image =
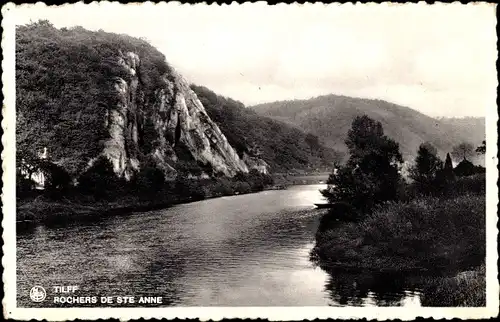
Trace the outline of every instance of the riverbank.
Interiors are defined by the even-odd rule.
[[[420,197],[409,201],[384,204],[375,210],[373,214],[357,222],[339,222],[325,231],[318,231],[316,238],[316,244],[311,254],[312,259],[325,270],[340,270],[394,273],[402,273],[408,276],[419,276],[416,287],[423,290],[422,304],[426,306],[478,306],[485,305],[485,274],[484,261],[486,257],[485,210],[485,193],[470,192],[447,198]]]
[[[136,197],[126,197],[109,202],[101,201],[90,201],[77,198],[56,200],[52,200],[42,195],[29,200],[17,200],[16,222],[20,225],[26,226],[42,223],[61,223],[70,221],[87,220],[98,217],[128,214],[134,212],[143,212],[161,209],[165,209],[175,205],[228,196],[244,195],[269,190],[282,190],[287,188],[282,186],[270,186],[258,191],[235,191],[227,190],[226,193],[220,193],[193,197],[167,196],[163,195],[157,200],[142,200]]]
[[[466,195],[446,200],[431,198],[419,199],[408,202],[401,202],[385,205],[365,219],[359,222],[342,223],[336,228],[318,234],[314,253],[319,258],[322,265],[329,266],[351,266],[360,269],[406,271],[431,270],[454,267],[464,267],[471,263],[479,264],[485,256],[485,196]]]
[[[474,270],[461,272],[453,277],[428,278],[425,282],[422,293],[421,302],[423,306],[446,307],[455,307],[459,306],[474,307],[486,306],[486,268],[484,262],[481,266]]]
[[[33,200],[22,202],[17,207],[16,220],[17,224],[26,225],[41,223],[46,223],[65,222],[69,221],[90,219],[96,217],[124,214],[166,208],[181,202],[163,202],[159,203],[149,202],[130,202],[122,201],[106,203],[101,202],[97,203],[84,203],[68,200],[51,201],[44,198],[37,198]]]

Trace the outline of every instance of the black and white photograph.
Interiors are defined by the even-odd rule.
[[[345,317],[372,318],[458,317],[483,318],[498,316],[499,286],[497,275],[497,62],[496,4],[284,4],[271,6],[263,2],[225,5],[168,3],[126,4],[106,2],[58,6],[6,4],[3,8],[3,163],[4,317],[25,320],[36,318],[55,320],[141,317],[243,318],[304,319]]]

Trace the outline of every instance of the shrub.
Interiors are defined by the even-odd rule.
[[[432,197],[428,197],[407,202],[396,202],[379,206],[372,215],[357,223],[349,223],[323,233],[318,233],[317,243],[313,251],[323,264],[327,265],[332,262],[342,265],[352,265],[359,268],[374,269],[390,269],[399,270],[425,268],[432,269],[452,268],[470,264],[478,265],[485,258],[485,196],[469,194],[454,198],[444,200]]]
[[[174,186],[176,195],[178,196],[180,200],[202,200],[206,198],[206,193],[200,180],[192,179],[188,178],[187,174],[181,173],[177,175]]]
[[[217,178],[214,186],[213,191],[216,196],[225,196],[234,194],[234,184],[229,179],[225,177],[220,177],[222,178]]]
[[[19,198],[24,198],[30,196],[35,189],[36,183],[31,179],[25,177],[18,171],[16,175],[16,197]]]
[[[41,160],[40,165],[40,169],[44,174],[46,179],[45,183],[45,187],[47,191],[63,193],[68,189],[71,184],[71,177],[65,169],[60,166],[55,164],[48,161]]]
[[[484,262],[477,271],[473,271],[463,272],[454,277],[448,278],[428,278],[424,283],[421,301],[423,306],[454,307],[460,306],[475,307],[479,307],[486,306],[486,270]]]
[[[113,171],[113,167],[110,161],[107,157],[101,156],[96,159],[92,166],[83,173],[78,179],[78,190],[84,194],[93,196],[95,199],[100,200],[106,199],[110,200],[114,199],[119,195],[125,184],[124,181],[119,179]]]
[[[153,165],[145,165],[139,172],[136,176],[134,182],[137,188],[139,194],[144,197],[153,196],[158,194],[162,192],[165,186],[165,176],[163,172],[159,169]]]
[[[454,197],[466,194],[485,195],[486,193],[486,176],[483,172],[483,174],[479,174],[463,177],[459,177],[450,188],[447,193],[447,197]]]
[[[476,168],[473,163],[469,161],[465,159],[464,158],[454,169],[454,173],[459,177],[467,176],[472,175],[476,173]]]
[[[251,187],[249,183],[247,182],[245,182],[237,181],[235,184],[234,190],[239,193],[242,194],[250,193],[251,191]]]

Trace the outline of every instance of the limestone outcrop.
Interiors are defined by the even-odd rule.
[[[109,138],[104,144],[103,154],[111,160],[116,173],[129,178],[134,171],[138,171],[141,166],[139,155],[141,150],[150,156],[163,171],[169,176],[174,176],[176,172],[176,164],[179,159],[174,148],[180,145],[191,154],[192,158],[197,162],[210,167],[216,172],[231,176],[238,172],[249,172],[249,167],[238,155],[216,124],[208,116],[202,104],[185,79],[173,69],[161,77],[160,85],[155,91],[153,100],[147,100],[140,81],[141,57],[133,52],[119,53],[117,59],[119,63],[127,73],[127,77],[117,77],[115,81],[117,104],[106,113],[105,125],[109,132]],[[144,151],[141,145],[145,143],[152,146],[149,151]],[[267,170],[260,163],[259,167],[263,172]],[[259,161],[252,161],[252,166]]]

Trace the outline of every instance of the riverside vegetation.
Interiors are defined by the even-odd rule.
[[[46,186],[44,190],[35,190],[35,182],[18,173],[17,196],[18,200],[17,213],[17,220],[27,222],[57,222],[103,215],[107,213],[116,214],[133,211],[142,211],[162,208],[179,203],[201,200],[208,198],[255,192],[261,191],[273,184],[272,176],[258,172],[255,168],[248,173],[239,173],[231,178],[220,175],[205,179],[193,178],[186,173],[178,175],[175,180],[166,180],[163,172],[153,166],[146,166],[129,181],[115,175],[110,161],[105,157],[100,157],[93,165],[78,178],[77,185],[72,184],[70,176],[60,167],[44,160],[38,160],[38,163],[32,162],[37,167],[32,167],[30,171],[41,171],[45,174]]]
[[[485,173],[484,168],[475,166],[467,160],[474,152],[470,144],[460,144],[453,149],[452,155],[462,160],[454,169],[449,153],[444,163],[438,158],[436,149],[428,142],[420,145],[414,164],[409,170],[409,183],[403,178],[400,172],[402,158],[396,142],[384,135],[381,124],[365,116],[355,118],[348,133],[346,142],[351,156],[344,166],[340,166],[328,179],[329,188],[321,192],[335,207],[323,216],[316,237],[316,244],[311,253],[313,260],[326,270],[342,269],[387,272],[401,272],[410,276],[415,273],[425,277],[416,284],[424,290],[421,304],[431,306],[485,306],[485,301]],[[476,149],[477,153],[485,153],[485,141]]]
[[[79,27],[57,29],[47,20],[16,27],[16,109],[17,221],[54,220],[107,213],[166,206],[177,203],[219,196],[248,193],[272,187],[273,178],[269,173],[292,172],[297,169],[311,171],[328,168],[338,155],[334,150],[323,147],[316,136],[304,132],[290,125],[257,114],[236,101],[219,96],[205,88],[188,84],[165,59],[164,55],[145,40],[100,30],[95,32]],[[44,191],[35,188],[34,178],[44,178]]]

